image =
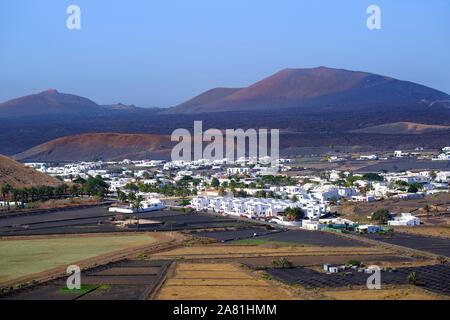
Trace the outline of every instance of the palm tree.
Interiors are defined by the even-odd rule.
[[[38,189],[35,187],[31,187],[29,190],[29,194],[31,197],[31,202],[34,202],[38,197]]]
[[[132,207],[134,210],[132,211],[136,210],[137,221],[137,225],[139,229],[139,212],[141,208],[142,210],[142,201],[144,201],[144,199],[142,195],[140,195],[136,197],[136,198],[132,203]]]
[[[128,195],[128,199],[130,202],[134,202],[136,199],[136,194],[132,192],[131,191]]]
[[[73,196],[78,196],[79,192],[79,189],[77,184],[72,184],[70,188],[70,192],[72,195]]]
[[[428,217],[431,210],[431,206],[427,204],[427,205],[424,206],[424,210],[425,210],[427,214],[427,218]]]
[[[1,191],[2,197],[5,201],[9,195],[9,194],[12,190],[12,186],[8,183],[7,183],[1,187]]]
[[[190,204],[190,201],[186,198],[187,197],[183,195],[181,199],[180,200],[180,205],[182,206],[183,210],[184,213],[186,209],[186,206]]]
[[[117,197],[119,201],[123,203],[124,202],[127,200],[127,196],[126,193],[120,190],[118,190],[117,193]]]

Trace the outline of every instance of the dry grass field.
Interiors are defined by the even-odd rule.
[[[163,300],[171,300],[175,299],[184,300],[198,300],[202,299],[211,300],[265,300],[294,299],[293,295],[289,292],[278,286],[273,285],[267,281],[260,279],[246,270],[232,263],[178,263],[174,271],[173,275],[168,278],[156,296],[156,299]]]
[[[122,250],[154,244],[160,240],[157,235],[143,234],[98,234],[94,235],[52,236],[18,237],[4,238],[0,239],[0,283],[22,277],[28,275],[35,274],[55,268],[75,263],[98,256],[111,253]]]
[[[157,253],[152,256],[152,259],[190,259],[194,260],[199,259],[211,259],[251,257],[262,257],[266,256],[275,257],[304,256],[329,255],[331,256],[350,255],[360,255],[387,254],[386,250],[375,247],[337,247],[289,246],[283,246],[271,245],[265,246],[223,245],[215,245],[201,246],[196,246],[184,247],[164,252]]]

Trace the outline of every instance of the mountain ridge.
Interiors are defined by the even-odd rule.
[[[345,111],[357,109],[367,109],[371,107],[418,107],[432,104],[437,101],[450,99],[449,95],[445,93],[413,82],[398,80],[391,77],[360,71],[354,71],[342,69],[322,67],[302,69],[290,68],[284,69],[249,86],[240,89],[230,88],[229,94],[220,96],[216,99],[210,99],[205,102],[196,98],[208,94],[211,90],[202,93],[194,98],[169,109],[167,113],[193,113],[251,110],[283,109],[296,107],[303,110],[314,110],[318,111],[337,110]],[[223,93],[228,88],[221,88]]]
[[[132,104],[128,105],[122,103],[118,103],[109,105],[100,105],[89,99],[78,95],[66,93],[62,93],[55,89],[48,89],[41,92],[27,95],[6,101],[0,104],[0,117],[34,116],[51,115],[80,115],[101,114],[110,111],[135,111],[145,109],[136,106]],[[151,107],[145,110],[153,110]]]
[[[214,112],[262,110],[279,110],[290,109],[311,112],[357,111],[377,108],[381,110],[398,109],[412,110],[425,107],[436,108],[450,108],[450,94],[408,81],[399,80],[389,77],[367,72],[332,68],[322,66],[315,68],[286,68],[248,86],[243,88],[231,88],[221,87],[208,90],[182,103],[170,108],[141,108],[134,105],[119,103],[108,105],[100,105],[87,98],[72,94],[61,93],[55,89],[49,89],[41,92],[20,97],[0,103],[0,117],[56,115],[81,115],[104,114],[108,112],[122,113],[137,112],[145,112],[165,114],[205,113]]]

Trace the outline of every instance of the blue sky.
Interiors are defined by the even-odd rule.
[[[373,72],[419,83],[450,93],[450,0],[388,0],[384,1],[346,0],[313,1],[291,0],[189,0],[110,1],[64,0],[1,0],[0,5],[0,101],[51,88],[88,97],[101,104],[120,102],[142,106],[169,106],[177,104],[205,90],[218,86],[235,87],[245,86],[284,68],[325,66]],[[366,27],[366,9],[372,3],[381,7],[382,29],[369,31]],[[66,9],[71,3],[81,7],[81,30],[67,30],[66,25]]]

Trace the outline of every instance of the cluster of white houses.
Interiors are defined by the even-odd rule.
[[[297,201],[266,198],[243,198],[221,197],[197,196],[192,199],[191,206],[198,211],[210,211],[227,215],[231,215],[245,217],[252,219],[269,219],[274,218],[284,222],[285,219],[283,214],[286,208],[301,208],[309,219],[316,219],[327,213],[327,208],[325,204],[316,200],[304,198]]]
[[[356,231],[371,233],[380,231],[382,227],[377,225],[360,225],[347,219],[337,218],[326,218],[322,217],[327,213],[327,208],[325,204],[312,200],[295,202],[288,200],[284,200],[261,198],[242,198],[220,197],[197,196],[192,199],[190,206],[198,211],[210,211],[226,215],[245,217],[251,219],[259,219],[284,225],[300,227],[311,230],[320,230],[331,227],[337,227],[354,226]],[[420,224],[420,219],[408,213],[400,213],[391,220],[387,221],[389,226],[415,226]],[[288,221],[284,213],[287,207],[294,208],[300,208],[304,210],[306,218],[298,221]]]

